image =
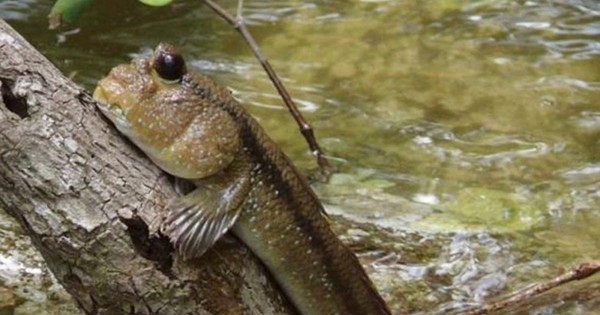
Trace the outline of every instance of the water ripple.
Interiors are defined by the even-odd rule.
[[[567,39],[569,40],[546,41],[542,41],[542,44],[547,47],[550,52],[560,55],[570,55],[574,59],[590,59],[596,56],[600,55],[600,42],[594,40],[582,39]]]
[[[37,0],[21,0],[19,1],[0,1],[0,18],[7,20],[26,20],[32,15],[36,14],[38,10],[48,7],[44,5],[39,5]]]
[[[501,43],[511,45],[516,43],[521,45],[528,44],[540,45],[546,48],[549,53],[557,57],[566,56],[577,60],[593,58],[600,54],[600,44],[597,37],[600,33],[600,12],[597,4],[574,1],[565,2],[558,5],[552,5],[544,1],[528,1],[520,5],[512,2],[488,3],[484,2],[476,5],[467,6],[464,11],[463,18],[477,26],[478,30],[475,34],[490,33]]]

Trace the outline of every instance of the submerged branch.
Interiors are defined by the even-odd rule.
[[[547,291],[572,281],[585,279],[600,271],[600,261],[591,262],[583,263],[568,271],[556,277],[509,294],[509,295],[497,301],[489,303],[473,309],[457,313],[454,315],[475,315],[488,314],[505,309],[509,307],[517,305],[530,300],[535,297]]]
[[[234,17],[212,0],[201,0],[207,5],[240,33],[251,49],[256,57],[259,61],[273,83],[288,109],[294,118],[299,127],[302,134],[308,143],[312,154],[316,157],[321,173],[324,178],[328,177],[330,170],[330,165],[327,159],[324,155],[314,135],[314,131],[310,124],[306,121],[298,109],[290,95],[251,34],[248,29],[242,13],[243,7],[243,0],[238,0],[237,17]]]

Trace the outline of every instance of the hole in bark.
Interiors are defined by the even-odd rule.
[[[28,106],[24,98],[16,97],[12,92],[6,83],[3,80],[0,84],[0,93],[2,97],[3,102],[8,110],[18,115],[21,119],[25,118],[30,117],[28,110]]]
[[[170,270],[173,262],[170,253],[174,250],[169,240],[165,236],[157,237],[150,237],[148,227],[145,222],[138,217],[135,217],[131,219],[120,217],[120,221],[124,223],[128,228],[127,230],[131,238],[133,244],[137,252],[143,257],[150,260],[155,261],[158,265],[157,269],[169,277],[174,277]]]

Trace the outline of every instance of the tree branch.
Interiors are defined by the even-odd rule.
[[[178,257],[167,239],[149,233],[148,227],[175,194],[168,177],[125,140],[101,117],[89,93],[67,79],[4,21],[0,20],[0,171],[0,207],[16,218],[33,242],[58,280],[74,298],[85,314],[207,314],[293,314],[288,303],[269,279],[259,261],[236,239],[228,236],[200,259],[184,262]]]
[[[587,263],[583,263],[568,271],[554,278],[548,280],[514,292],[505,297],[498,300],[473,309],[460,312],[454,315],[473,315],[490,314],[497,311],[504,310],[530,300],[539,295],[547,291],[569,282],[584,279],[600,271],[600,262],[589,262]]]

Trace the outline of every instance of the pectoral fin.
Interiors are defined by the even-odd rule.
[[[162,226],[162,233],[168,236],[174,244],[177,251],[186,259],[201,256],[223,235],[224,235],[235,222],[239,214],[243,202],[250,189],[249,180],[243,176],[232,184],[210,183],[200,186],[190,193],[176,200],[169,208],[169,212],[165,221]]]

